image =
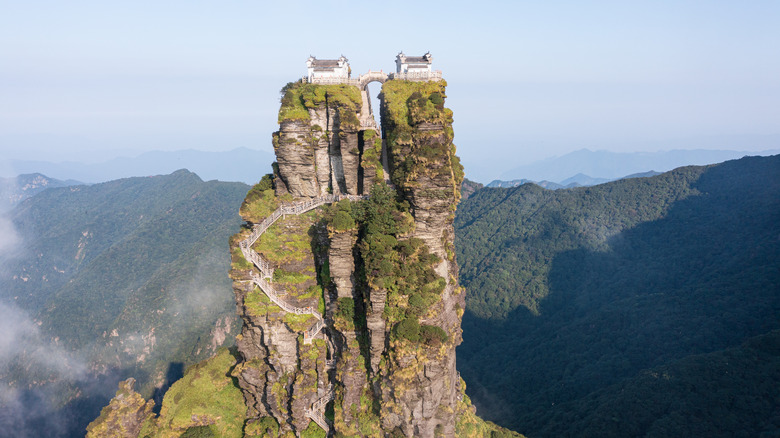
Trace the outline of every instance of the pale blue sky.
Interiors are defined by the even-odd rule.
[[[597,2],[551,1],[540,2],[456,1],[443,2],[253,1],[29,1],[0,1],[0,148],[5,159],[101,159],[153,150],[228,150],[238,147],[271,150],[270,134],[277,129],[278,89],[305,73],[305,60],[310,53],[321,58],[348,56],[355,74],[371,69],[393,70],[397,51],[418,55],[430,50],[448,82],[448,106],[454,110],[456,142],[468,174],[488,180],[519,164],[584,148],[623,151],[705,148],[753,151],[780,147],[780,1],[631,1]]]

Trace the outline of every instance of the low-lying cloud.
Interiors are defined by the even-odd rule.
[[[7,301],[6,294],[0,289],[0,432],[4,436],[24,437],[43,436],[67,436],[67,419],[55,414],[58,408],[64,400],[58,398],[64,393],[63,388],[73,388],[75,383],[85,378],[88,372],[85,362],[75,354],[65,350],[42,332],[37,322],[23,309]],[[7,261],[16,257],[23,247],[23,242],[8,215],[0,212],[0,266],[5,266]]]

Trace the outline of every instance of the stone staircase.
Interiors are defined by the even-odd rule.
[[[325,431],[329,431],[331,426],[330,422],[324,415],[326,405],[335,398],[335,393],[333,390],[332,385],[329,385],[325,394],[313,403],[311,409],[306,410],[305,414]]]
[[[380,132],[379,127],[374,117],[372,109],[371,104],[368,88],[364,87],[361,89],[362,101],[363,101],[361,110],[360,115],[360,123],[361,129],[373,129],[378,133]]]
[[[272,283],[274,269],[270,262],[253,250],[252,246],[263,233],[280,218],[289,214],[298,215],[309,211],[322,205],[337,202],[343,199],[348,199],[354,201],[366,199],[366,196],[352,195],[327,195],[308,200],[281,206],[259,224],[254,226],[252,232],[247,238],[240,242],[240,248],[244,257],[256,267],[262,275],[252,272],[251,279],[268,297],[272,302],[287,312],[297,314],[311,314],[318,320],[310,329],[304,332],[304,343],[308,344],[320,331],[324,325],[324,317],[312,307],[296,307],[283,300],[282,295],[274,287]]]
[[[287,312],[297,314],[310,314],[316,318],[315,324],[303,333],[305,344],[310,344],[325,325],[324,317],[312,307],[296,307],[284,300],[281,293],[277,291],[272,282],[274,269],[271,263],[251,248],[267,229],[279,219],[289,214],[298,215],[309,211],[322,205],[340,201],[344,199],[354,201],[365,200],[369,196],[349,195],[328,195],[295,203],[282,205],[259,224],[256,224],[248,237],[240,242],[240,248],[245,258],[249,261],[259,270],[261,275],[254,271],[250,274],[251,281],[259,287],[268,297],[275,304]],[[329,385],[324,395],[316,400],[309,409],[305,410],[305,415],[328,433],[331,429],[331,424],[324,414],[326,405],[333,400],[335,395],[332,385]],[[336,363],[334,359],[326,360],[326,369],[333,369]]]

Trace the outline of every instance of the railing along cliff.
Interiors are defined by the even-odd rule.
[[[354,79],[347,77],[315,77],[310,80],[306,75],[302,79],[302,83],[308,83],[326,85],[331,85],[344,84],[349,85],[360,86],[360,82],[359,79]]]
[[[311,409],[306,410],[305,414],[319,425],[323,430],[328,431],[330,427],[330,423],[324,415],[324,411],[327,404],[335,398],[335,393],[333,390],[332,385],[329,385],[326,394],[313,403]]]
[[[368,198],[366,196],[352,195],[326,195],[305,201],[282,205],[259,224],[254,226],[252,232],[247,238],[240,242],[240,246],[243,256],[261,271],[262,276],[252,272],[251,276],[252,282],[258,286],[269,298],[272,302],[288,313],[312,315],[318,320],[312,327],[304,332],[304,342],[308,344],[317,335],[324,325],[323,316],[312,307],[299,308],[288,303],[281,298],[281,294],[277,292],[272,283],[274,269],[269,261],[265,260],[261,255],[251,248],[257,240],[276,220],[289,214],[298,215],[309,211],[322,205],[339,201],[345,198],[354,201]]]
[[[260,223],[254,226],[252,231],[248,237],[239,243],[244,257],[255,265],[263,275],[259,275],[253,271],[250,275],[251,281],[259,287],[272,302],[288,313],[313,315],[316,319],[315,324],[303,333],[305,344],[309,344],[325,325],[324,317],[311,306],[301,308],[292,305],[282,299],[282,294],[277,291],[271,282],[273,277],[273,266],[252,248],[254,244],[267,229],[281,217],[289,214],[298,215],[309,211],[322,205],[339,201],[345,199],[356,201],[369,198],[368,196],[350,195],[326,195],[305,201],[282,205]],[[329,385],[324,396],[316,400],[312,405],[311,409],[306,409],[305,414],[326,432],[330,430],[331,424],[324,415],[325,406],[334,398],[334,392],[331,385]],[[332,368],[335,364],[335,359],[326,361],[326,368]]]
[[[422,81],[438,81],[442,79],[442,73],[440,69],[435,71],[427,72],[418,72],[396,73],[390,73],[388,79],[397,80]]]

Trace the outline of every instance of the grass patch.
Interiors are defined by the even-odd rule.
[[[310,299],[315,298],[322,294],[322,288],[318,285],[313,285],[307,288],[305,293],[298,296],[298,299],[304,300],[305,299]]]
[[[306,429],[302,430],[300,437],[303,438],[327,438],[327,433],[315,423],[316,422],[311,421]]]
[[[452,128],[452,111],[444,107],[446,81],[430,82],[388,81],[383,85],[382,118],[387,136],[387,147],[392,159],[396,163],[391,176],[393,183],[401,187],[416,187],[419,183],[418,178],[423,175],[451,179],[452,187],[453,209],[457,202],[460,184],[463,178],[463,168],[455,153]],[[418,130],[426,124],[441,126],[441,130],[436,129],[432,131]]]
[[[385,82],[382,87],[383,100],[386,110],[391,117],[394,124],[406,126],[422,122],[434,123],[438,122],[445,123],[449,117],[451,123],[452,112],[444,107],[446,81],[434,81],[418,82],[393,80]]]
[[[270,299],[257,285],[253,290],[246,295],[244,302],[247,312],[250,317],[260,317],[265,316],[271,313],[277,313],[282,311],[282,309],[273,303]]]
[[[231,252],[233,256],[231,260],[235,260],[231,264],[231,270],[243,270],[252,268],[252,264],[244,258],[243,254],[240,247],[234,247]]]
[[[301,81],[293,83],[293,82],[287,84],[281,91],[282,96],[280,109],[278,117],[278,122],[280,123],[286,120],[310,120],[310,116],[302,98],[302,87],[303,85]]]
[[[248,194],[239,211],[240,215],[248,222],[259,223],[265,218],[271,215],[279,206],[279,201],[276,197],[273,189],[267,189],[262,191],[253,189],[252,188]]]
[[[141,437],[145,432],[151,437],[209,436],[228,437],[242,437],[246,408],[241,391],[230,376],[230,372],[238,360],[227,348],[223,348],[213,357],[189,368],[182,379],[173,384],[165,395],[155,431],[142,431]]]
[[[316,319],[313,315],[307,314],[303,314],[285,313],[283,317],[283,321],[290,327],[290,329],[296,332],[302,332],[309,329],[315,323]]]
[[[327,103],[328,107],[340,109],[341,121],[342,125],[353,125],[357,127],[359,123],[357,116],[362,106],[362,97],[358,87],[342,84],[330,85],[307,84],[300,82],[289,83],[281,90],[282,94],[281,105],[278,118],[279,123],[296,120],[305,121],[310,120],[309,109],[323,108]]]
[[[311,239],[307,232],[313,223],[312,215],[307,213],[303,215],[281,218],[273,225],[267,229],[257,241],[253,248],[267,259],[278,265],[286,263],[299,262],[311,257]]]
[[[275,269],[273,276],[274,283],[294,285],[304,283],[307,281],[315,279],[314,267],[308,267],[302,272],[292,272],[281,268]]]
[[[280,427],[275,418],[268,416],[260,418],[256,421],[247,424],[244,432],[246,436],[251,437],[258,436],[256,437],[278,436]]]

